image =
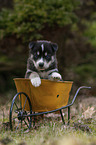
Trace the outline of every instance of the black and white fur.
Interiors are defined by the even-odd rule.
[[[29,44],[29,57],[27,63],[27,70],[25,76],[25,78],[30,78],[31,80],[32,85],[36,87],[40,86],[41,82],[41,79],[48,79],[52,80],[57,81],[62,79],[61,75],[58,72],[57,65],[56,52],[58,48],[57,44],[53,43],[49,41],[44,41],[45,40],[41,41],[31,42]]]

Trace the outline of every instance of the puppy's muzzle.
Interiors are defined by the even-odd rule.
[[[44,64],[43,62],[41,63],[39,63],[39,67],[42,68],[43,68]]]

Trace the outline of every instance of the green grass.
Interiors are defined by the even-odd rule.
[[[31,130],[27,132],[21,131],[20,130],[15,132],[16,131],[10,131],[10,129],[6,128],[3,127],[5,126],[1,123],[3,122],[2,115],[2,105],[0,108],[1,108],[0,119],[0,145],[5,145],[4,144],[4,143],[10,145],[21,145],[19,144],[26,145],[67,145],[96,145],[96,109],[95,107],[96,97],[92,97],[84,99],[82,102],[79,102],[79,100],[72,106],[71,111],[71,119],[70,126],[64,125],[63,125],[60,117],[58,114],[46,115],[44,119],[36,123],[36,127],[35,128],[31,128]],[[95,112],[91,117],[91,122],[86,119],[86,117],[82,116],[82,112],[84,114],[85,111],[88,110],[88,106],[90,107],[94,107]],[[86,131],[82,131],[82,129],[76,128],[73,126],[74,122],[76,123],[80,123],[84,125],[88,125],[88,126],[91,130],[91,132]],[[6,122],[8,121],[8,117],[9,111],[8,109],[10,105],[8,106],[4,106],[5,116],[4,122]],[[63,112],[65,112],[65,121],[67,121],[67,109]],[[78,105],[78,109],[77,107]],[[90,112],[90,109],[89,110]],[[3,141],[3,144],[2,143]]]
[[[0,139],[4,139],[9,138],[12,142],[11,141],[10,145],[12,144],[16,145],[22,142],[27,143],[25,144],[40,145],[45,144],[43,145],[49,144],[47,145],[52,144],[52,145],[54,144],[59,145],[61,141],[62,145],[64,141],[65,142],[67,143],[65,144],[69,144],[72,140],[73,143],[75,143],[74,141],[75,139],[77,145],[80,143],[87,144],[91,142],[95,142],[96,140],[96,132],[94,132],[94,131],[94,127],[91,126],[93,129],[92,128],[93,133],[89,134],[91,133],[82,132],[81,130],[75,130],[74,128],[66,126],[61,125],[61,123],[57,123],[51,122],[53,123],[49,123],[45,125],[43,123],[39,128],[35,129],[31,129],[28,133],[20,132],[15,132],[2,130],[0,137]]]

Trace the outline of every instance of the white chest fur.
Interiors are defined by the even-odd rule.
[[[44,79],[44,78],[47,79],[48,78],[48,74],[50,73],[44,71],[43,72],[39,72],[39,76]]]

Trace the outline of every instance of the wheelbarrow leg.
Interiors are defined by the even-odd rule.
[[[68,107],[68,126],[70,123],[70,107]]]
[[[60,110],[60,112],[63,124],[65,125],[65,121],[62,113],[62,110]]]
[[[33,127],[35,127],[35,123],[36,119],[34,118],[37,116],[34,116],[33,123]],[[35,112],[34,113],[35,115]]]

